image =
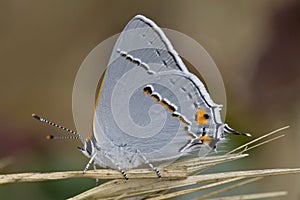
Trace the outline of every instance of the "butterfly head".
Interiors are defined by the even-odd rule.
[[[86,156],[90,158],[94,153],[95,151],[95,146],[93,142],[93,138],[91,137],[87,137],[84,142],[82,147],[78,147],[79,150]]]

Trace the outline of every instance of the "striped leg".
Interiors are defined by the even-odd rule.
[[[99,184],[99,180],[100,179],[96,178],[96,186],[100,185]],[[94,161],[93,166],[94,170],[98,169],[96,167],[96,163]]]
[[[92,157],[90,159],[82,173],[85,174],[88,169],[94,160],[96,156],[97,153],[94,153]]]
[[[146,158],[138,149],[137,152],[139,155],[150,168],[156,173],[158,178],[162,178],[161,177],[160,171]]]
[[[112,158],[103,151],[102,150],[103,155],[113,163],[117,168],[126,180],[128,180],[129,179],[125,171],[121,168],[119,164],[115,162]]]
[[[115,163],[113,159],[108,156],[105,152],[102,152],[104,156],[110,160],[117,168],[119,170],[126,180],[128,180],[128,177],[124,170],[118,165],[120,164]],[[85,168],[83,171],[83,174],[86,173],[86,172],[94,160],[96,156],[97,153],[95,153],[90,159]],[[96,169],[96,166],[94,162],[94,169]],[[96,184],[98,181],[98,179],[96,179]]]
[[[116,164],[115,162],[115,165],[121,173],[126,180],[128,180],[128,177],[126,173],[119,165],[120,164]]]

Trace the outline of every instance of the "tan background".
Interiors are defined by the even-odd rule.
[[[251,151],[249,158],[219,167],[218,170],[248,169],[283,167],[299,167],[300,119],[299,99],[300,85],[300,1],[274,0],[253,1],[249,0],[211,1],[182,0],[150,1],[81,1],[77,0],[59,1],[48,1],[20,0],[8,1],[0,0],[0,82],[1,93],[0,108],[0,159],[10,156],[15,157],[15,162],[0,173],[15,172],[77,170],[83,169],[87,161],[75,148],[80,144],[75,141],[48,141],[43,138],[49,133],[58,135],[60,131],[39,123],[31,118],[33,111],[73,129],[74,127],[72,116],[72,88],[76,73],[85,56],[98,44],[105,39],[119,32],[134,15],[143,14],[155,21],[158,25],[185,33],[203,45],[215,61],[223,77],[227,94],[227,121],[236,129],[249,131],[256,137],[262,134],[285,125],[291,125],[285,138]],[[94,180],[74,180],[53,181],[45,183],[13,184],[0,187],[0,199],[17,199],[27,197],[31,199],[48,199],[69,197],[94,186]],[[290,193],[287,199],[300,199],[300,174],[266,179],[234,192],[238,193],[286,190]],[[238,142],[236,137],[232,143]]]

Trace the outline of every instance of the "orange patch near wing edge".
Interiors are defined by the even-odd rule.
[[[202,144],[206,144],[209,145],[211,141],[212,138],[210,136],[204,135],[206,136],[202,136],[198,139],[200,140],[204,143]]]
[[[197,124],[208,124],[207,115],[205,111],[206,110],[201,109],[199,110],[197,110],[196,115],[196,120]]]
[[[157,102],[161,101],[160,100],[159,96],[155,94],[152,94],[151,97]]]

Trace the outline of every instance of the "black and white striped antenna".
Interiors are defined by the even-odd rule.
[[[56,127],[72,134],[74,135],[72,136],[57,136],[49,135],[45,138],[50,139],[81,139],[81,141],[85,141],[85,139],[78,133],[77,132],[62,126],[48,120],[39,116],[40,115],[32,114],[32,117],[41,122],[43,122],[52,126]]]

